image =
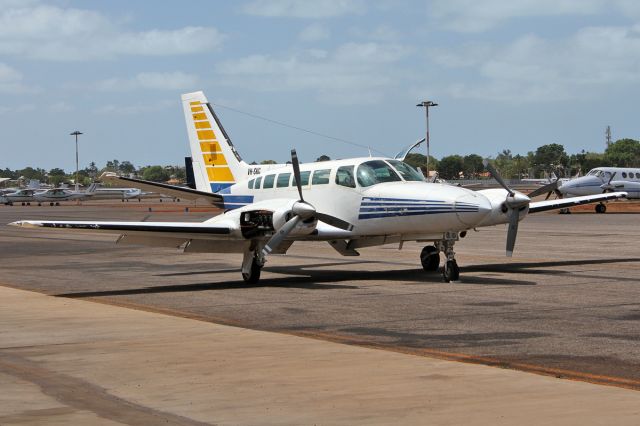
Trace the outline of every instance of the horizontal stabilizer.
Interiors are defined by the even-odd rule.
[[[120,186],[128,186],[137,188],[149,192],[161,193],[167,196],[191,200],[204,199],[218,207],[223,207],[223,198],[221,195],[197,190],[186,187],[182,187],[161,183],[138,179],[119,176],[111,172],[105,172],[100,177],[100,181],[116,184]]]

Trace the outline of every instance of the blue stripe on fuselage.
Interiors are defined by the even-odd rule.
[[[234,209],[246,206],[247,205],[253,203],[254,197],[253,195],[229,195],[223,194],[224,208],[227,209]]]

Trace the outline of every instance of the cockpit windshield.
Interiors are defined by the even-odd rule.
[[[598,176],[598,177],[602,176],[602,171],[598,169],[592,169],[588,174],[588,176]]]
[[[397,181],[401,181],[401,179],[391,166],[390,166],[385,162],[381,160],[373,160],[362,163],[358,166],[357,173],[357,179],[359,186],[366,187],[381,183]]]
[[[424,177],[418,172],[406,163],[396,160],[387,160],[396,170],[402,177],[406,181],[424,181]]]

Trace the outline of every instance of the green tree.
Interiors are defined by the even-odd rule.
[[[0,177],[5,178],[15,179],[18,177],[15,171],[10,170],[9,168],[5,168],[4,170],[0,170]]]
[[[410,165],[415,168],[419,168],[424,174],[426,174],[427,164],[426,165],[427,156],[422,154],[416,153],[409,153],[405,158],[404,162]],[[438,160],[432,156],[430,156],[429,166],[430,170],[438,170]]]
[[[440,176],[445,179],[459,179],[460,174],[463,170],[463,158],[459,155],[450,155],[442,158],[439,162],[437,170]]]
[[[98,174],[98,170],[95,162],[92,161],[88,167],[84,169],[87,174],[87,176],[91,177],[92,179],[96,179],[96,178]]]
[[[111,161],[107,161],[105,169],[108,171],[113,172],[118,172],[120,164],[119,160],[115,159]]]
[[[483,159],[480,155],[474,154],[469,154],[463,158],[463,172],[465,177],[473,179],[477,178],[478,174],[484,170]]]
[[[52,168],[48,173],[48,182],[53,185],[57,187],[58,186],[63,182],[67,180],[67,178],[66,174],[64,170],[59,168]]]
[[[134,165],[130,162],[128,161],[124,161],[120,163],[119,163],[117,167],[118,171],[123,174],[127,175],[135,173],[136,169]],[[113,160],[116,161],[118,160]]]
[[[329,156],[325,155],[322,155],[316,159],[316,162],[329,161],[331,160]]]
[[[605,156],[609,163],[617,167],[640,167],[640,142],[633,139],[626,138],[618,140],[610,145],[605,151]]]
[[[265,165],[273,164],[277,164],[277,162],[273,160],[264,160],[260,162],[260,164]]]
[[[568,157],[563,146],[564,145],[553,143],[538,147],[534,156],[534,166],[537,172],[544,171],[550,173],[564,168],[568,162]]]
[[[145,168],[142,174],[143,179],[146,180],[158,182],[165,182],[170,179],[170,173],[162,166],[157,165],[155,166],[149,166]]]
[[[23,177],[30,180],[33,179],[41,181],[45,180],[46,171],[44,169],[38,168],[35,169],[31,167],[27,167],[16,171],[17,177]]]

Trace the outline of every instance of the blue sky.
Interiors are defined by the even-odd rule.
[[[238,151],[248,162],[265,159],[288,160],[289,150],[295,146],[303,162],[325,154],[333,158],[368,155],[366,149],[282,127],[241,114],[224,106],[354,142],[391,155],[424,135],[424,112],[414,105],[425,98],[440,103],[431,113],[431,151],[434,156],[475,153],[492,157],[505,148],[521,154],[547,143],[562,143],[570,153],[603,150],[605,126],[611,125],[614,138],[640,138],[637,100],[640,94],[640,2],[629,0],[474,0],[395,1],[333,0],[270,0],[163,2],[148,1],[74,1],[0,0],[0,168],[37,167],[75,169],[72,130],[81,130],[80,167],[94,160],[101,166],[109,159],[130,160],[136,165],[179,164],[189,153],[179,95],[203,89],[219,114]]]

